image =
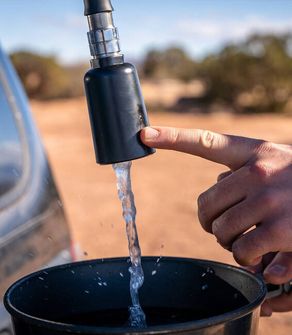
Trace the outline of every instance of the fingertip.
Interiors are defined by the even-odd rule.
[[[160,133],[159,129],[152,127],[145,127],[147,128],[143,128],[140,133],[140,137],[141,139],[144,144],[151,145],[151,143],[153,143],[159,138],[160,134]]]

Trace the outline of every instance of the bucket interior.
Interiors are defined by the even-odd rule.
[[[12,286],[6,296],[6,305],[11,313],[23,314],[51,322],[98,327],[128,327],[128,308],[131,303],[129,291],[129,264],[126,258],[120,259],[100,260],[70,264],[42,271],[22,279]],[[147,257],[142,260],[145,278],[144,284],[140,291],[140,302],[145,312],[148,327],[177,323],[181,323],[212,318],[243,309],[256,302],[264,297],[265,293],[263,284],[253,276],[239,269],[212,262],[187,259]]]

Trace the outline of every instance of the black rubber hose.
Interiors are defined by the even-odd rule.
[[[110,12],[114,10],[110,0],[84,0],[84,14],[85,16],[92,15],[98,13],[106,12]]]

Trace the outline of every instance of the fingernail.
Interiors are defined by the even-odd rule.
[[[153,128],[149,127],[148,127],[144,129],[144,136],[145,140],[154,140],[158,138],[160,134],[161,133],[157,130]]]
[[[264,272],[265,275],[272,275],[280,277],[284,276],[286,274],[287,268],[284,266],[279,264],[275,264],[267,268]]]

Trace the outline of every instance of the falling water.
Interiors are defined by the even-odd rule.
[[[134,200],[134,196],[132,191],[130,171],[132,162],[124,162],[122,163],[114,164],[113,167],[117,177],[117,185],[119,198],[122,204],[123,212],[123,216],[126,223],[126,227],[131,265],[129,269],[130,275],[130,291],[132,302],[132,306],[129,307],[130,316],[129,321],[130,326],[133,327],[146,328],[146,317],[140,305],[138,292],[144,281],[144,275],[141,263],[141,252],[138,237],[135,219],[136,219],[136,210]]]

